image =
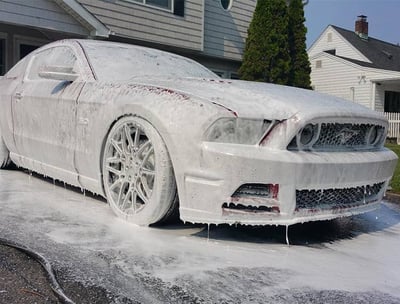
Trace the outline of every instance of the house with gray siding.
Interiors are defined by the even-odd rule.
[[[189,57],[203,64],[223,77],[228,78],[237,78],[237,71],[240,66],[248,28],[256,5],[256,0],[36,0],[32,1],[22,0],[0,0],[0,76],[8,70],[20,59],[39,46],[55,40],[70,38],[80,38],[97,39],[129,43],[157,48]]]

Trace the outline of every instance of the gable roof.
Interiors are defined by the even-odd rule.
[[[380,69],[395,71],[400,71],[400,46],[393,44],[371,37],[367,39],[360,38],[355,32],[332,25],[331,26],[341,35],[354,47],[373,63],[364,62],[356,60],[350,58],[340,57],[344,59],[362,66]]]

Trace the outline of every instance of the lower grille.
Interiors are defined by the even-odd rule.
[[[350,188],[336,189],[310,190],[296,190],[296,211],[304,209],[309,209],[313,210],[318,209],[322,210],[327,209],[345,208],[354,207],[364,203],[368,203],[374,201],[379,193],[382,189],[384,182],[374,184]]]

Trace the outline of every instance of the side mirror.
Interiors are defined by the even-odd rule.
[[[73,67],[65,66],[43,66],[38,73],[41,78],[48,79],[73,82],[77,79],[79,75],[73,71]]]

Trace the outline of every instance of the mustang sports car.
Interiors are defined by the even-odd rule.
[[[63,40],[42,47],[21,60],[0,81],[0,167],[5,168],[12,162],[19,166],[104,196],[116,215],[140,225],[148,225],[165,220],[178,212],[183,221],[202,223],[237,223],[253,225],[289,225],[301,222],[331,219],[365,212],[378,207],[393,173],[397,158],[394,153],[383,147],[388,125],[386,119],[380,114],[353,103],[307,90],[262,83],[221,79],[208,69],[190,59],[153,49],[109,42],[82,40]]]

